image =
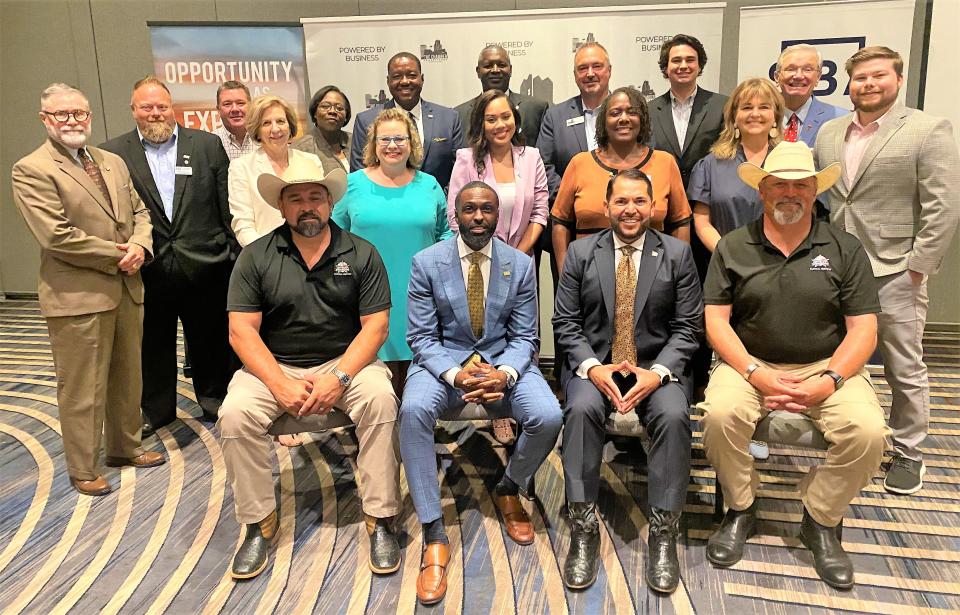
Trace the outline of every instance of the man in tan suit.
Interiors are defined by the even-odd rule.
[[[848,60],[845,67],[850,77],[850,96],[856,112],[826,123],[818,135],[814,152],[821,167],[840,161],[843,168],[841,179],[823,197],[831,212],[831,223],[859,238],[869,256],[879,289],[880,306],[878,338],[886,378],[892,389],[890,420],[894,453],[883,484],[889,493],[910,494],[922,489],[924,470],[920,448],[927,435],[930,399],[926,365],[923,361],[922,337],[927,313],[927,278],[938,271],[960,220],[960,159],[949,122],[906,107],[897,100],[903,81],[903,60],[897,52],[880,46],[863,48]]]
[[[88,99],[79,90],[56,82],[42,92],[40,118],[47,130],[48,140],[13,166],[12,180],[15,203],[42,248],[38,289],[42,315],[46,316],[58,382],[58,403],[67,467],[73,486],[84,495],[106,495],[112,487],[100,473],[100,435],[106,433],[106,464],[112,466],[152,467],[166,462],[162,454],[143,450],[140,445],[141,344],[144,290],[139,270],[152,251],[150,215],[131,184],[127,167],[117,155],[85,145],[90,134],[91,118]]]

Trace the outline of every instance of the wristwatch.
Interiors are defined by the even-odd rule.
[[[516,385],[516,380],[512,374],[508,371],[503,371],[506,375],[507,380],[506,387],[507,389],[511,389]]]
[[[835,391],[840,389],[843,384],[845,379],[841,375],[836,372],[832,370],[824,370],[820,375],[825,375],[829,377],[834,381]]]
[[[337,368],[333,368],[332,372],[338,379],[340,383],[341,387],[345,388],[349,387],[352,381],[352,377],[344,372]]]
[[[757,363],[753,362],[748,365],[746,369],[742,375],[745,380],[749,382],[750,378],[755,371],[761,367]]]

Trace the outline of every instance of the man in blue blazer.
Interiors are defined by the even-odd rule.
[[[463,187],[455,201],[460,234],[421,251],[414,257],[408,292],[408,342],[414,354],[400,410],[400,447],[410,491],[423,531],[424,552],[417,584],[418,599],[424,604],[438,603],[445,595],[449,547],[443,524],[433,432],[438,418],[471,402],[483,404],[491,413],[515,419],[521,431],[515,449],[493,497],[509,536],[520,545],[534,542],[534,529],[518,498],[519,489],[527,490],[531,479],[554,446],[563,422],[559,405],[533,359],[538,349],[535,269],[531,258],[494,237],[499,213],[498,194],[484,182],[474,181]]]
[[[822,68],[822,56],[814,46],[807,44],[797,44],[785,48],[778,59],[774,75],[783,96],[786,108],[783,117],[784,139],[788,141],[802,141],[813,149],[821,126],[829,120],[849,114],[850,111],[817,100],[812,94],[819,82]]]
[[[420,170],[434,177],[443,189],[447,188],[454,163],[456,150],[464,146],[460,119],[458,113],[453,109],[423,100],[421,96],[424,80],[420,61],[413,53],[401,52],[392,56],[387,65],[387,83],[392,99],[384,104],[377,104],[355,117],[350,157],[350,170],[354,171],[363,168],[363,151],[366,144],[368,127],[383,109],[399,107],[407,112],[415,123],[423,144],[424,158]]]

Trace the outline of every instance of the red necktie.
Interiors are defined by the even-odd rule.
[[[794,112],[790,118],[784,134],[784,140],[790,142],[796,142],[798,138],[799,118]]]

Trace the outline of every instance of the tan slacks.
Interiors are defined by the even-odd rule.
[[[831,527],[839,524],[850,502],[871,479],[879,465],[890,433],[867,371],[863,371],[846,381],[840,389],[818,405],[803,412],[812,419],[829,444],[825,461],[808,472],[799,487],[803,504],[817,523]],[[719,362],[712,371],[703,401],[697,406],[704,414],[702,423],[705,454],[715,470],[727,504],[736,510],[744,510],[752,504],[759,484],[759,477],[748,449],[756,424],[770,412],[764,408],[761,394],[729,365]],[[807,378],[827,369],[828,359],[808,365],[757,363]]]
[[[218,427],[221,435],[224,460],[234,494],[236,516],[240,524],[251,524],[260,521],[276,509],[273,480],[273,441],[267,433],[270,426],[284,411],[262,381],[244,368],[234,374],[219,413]],[[398,401],[393,391],[389,371],[382,362],[376,361],[359,372],[337,402],[337,408],[345,411],[355,425],[359,448],[357,463],[363,511],[371,516],[381,518],[395,516],[400,509],[399,468],[399,446],[397,428]],[[284,373],[292,378],[301,378],[305,374],[329,373],[340,361],[336,359],[310,369],[279,364]]]
[[[143,306],[135,303],[124,286],[119,304],[114,310],[74,316],[47,317],[47,322],[57,378],[57,395],[65,458],[69,475],[77,480],[94,480],[100,473],[100,453],[101,437],[105,435],[107,456],[131,458],[142,454],[140,401],[142,388],[141,371],[141,349]]]

